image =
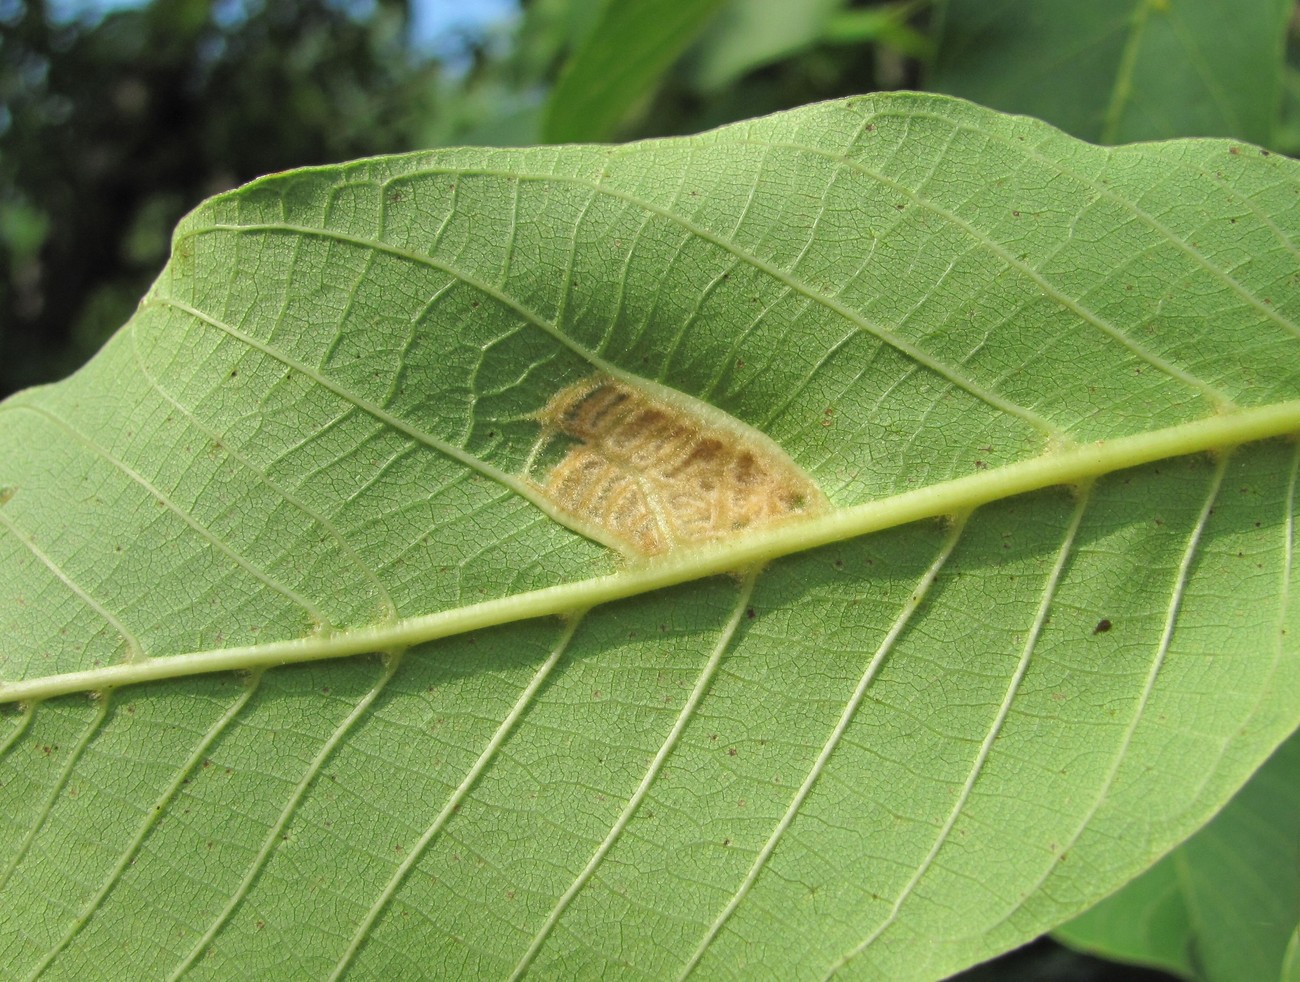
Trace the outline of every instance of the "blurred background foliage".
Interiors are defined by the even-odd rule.
[[[75,371],[127,317],[167,258],[171,230],[183,213],[210,195],[274,170],[444,145],[623,140],[686,133],[827,98],[884,89],[921,88],[963,96],[1001,110],[1034,114],[1081,138],[1101,143],[1207,135],[1250,141],[1284,153],[1300,152],[1300,16],[1293,0],[617,0],[0,0],[0,397]],[[1168,888],[1158,868],[1064,931],[1071,943],[1194,978],[1247,978],[1209,965],[1243,965],[1240,948],[1261,946],[1248,932],[1206,929],[1191,891]],[[1167,979],[1155,971],[1125,970],[1042,941],[966,974],[968,979]],[[1274,893],[1268,917],[1294,920],[1300,905],[1300,876]],[[1300,980],[1299,927],[1287,952],[1269,952]],[[1197,837],[1234,856],[1221,829]],[[1168,860],[1193,869],[1195,854],[1183,847]],[[1236,896],[1210,876],[1207,895]]]

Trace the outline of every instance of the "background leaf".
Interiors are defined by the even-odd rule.
[[[169,266],[126,328],[76,378],[4,402],[0,460],[0,696],[93,688],[161,672],[192,677],[28,704],[0,718],[0,951],[18,974],[387,976],[621,975],[938,977],[1039,935],[1131,878],[1210,817],[1299,722],[1294,583],[1297,473],[1300,420],[1296,255],[1300,178],[1294,162],[1220,141],[1102,149],[949,99],[909,96],[830,103],[685,139],[615,147],[443,151],[277,175],[211,201],[181,223]],[[543,514],[523,480],[543,404],[594,369],[653,380],[768,434],[819,482],[835,512],[649,566],[627,564]],[[387,656],[283,668],[279,662],[370,649]],[[769,558],[760,575],[703,576]],[[248,674],[195,674],[237,663]]]
[[[1300,925],[1298,925],[1291,938],[1286,950],[1280,977],[1283,982],[1292,982],[1300,977]]]
[[[1300,738],[1295,735],[1282,746],[1211,823],[1127,887],[1059,930],[1058,936],[1076,946],[1113,957],[1159,965],[1184,976],[1208,979],[1282,978],[1284,957],[1300,912]]]
[[[587,42],[578,46],[549,96],[542,129],[544,141],[554,143],[609,139],[636,104],[650,95],[661,77],[724,5],[724,0],[643,0],[637,3],[606,2]]]
[[[830,23],[844,5],[844,0],[813,0],[797,4],[783,3],[778,0],[729,0],[719,15],[706,30],[690,67],[696,83],[703,91],[715,91],[757,68],[808,48],[823,37]]]
[[[1282,92],[1286,26],[1294,4],[1285,0],[1262,0],[1230,5],[1213,0],[1105,0],[1087,3],[1012,0],[992,4],[977,0],[944,0],[939,6],[938,46],[929,87],[1006,111],[1030,114],[1049,121],[1082,138],[1107,143],[1201,135],[1233,137],[1272,146]]]

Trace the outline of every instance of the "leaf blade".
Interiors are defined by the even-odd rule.
[[[1300,400],[1295,268],[1299,180],[1293,162],[1214,142],[1102,150],[950,100],[907,96],[829,104],[692,138],[618,148],[446,152],[275,176],[207,204],[180,228],[173,263],[129,327],[73,381],[7,402],[1,439],[39,451],[3,454],[4,578],[6,633],[26,646],[0,653],[9,698],[138,681],[88,704],[66,697],[5,718],[0,836],[12,870],[0,898],[43,897],[20,931],[0,938],[12,963],[70,972],[133,970],[129,939],[151,953],[133,971],[267,974],[291,950],[310,973],[508,975],[523,962],[566,975],[778,972],[795,978],[834,966],[902,978],[944,975],[1051,927],[1140,870],[1209,817],[1295,724],[1295,491]],[[767,433],[815,477],[834,505],[829,514],[629,567],[519,495],[548,397],[590,374],[597,359]],[[149,674],[263,668],[302,657],[409,648],[402,657],[267,669],[250,686],[222,674],[165,684]],[[123,661],[123,638],[51,573],[51,565],[119,619],[149,658]],[[27,404],[72,417],[82,441],[60,438]],[[766,565],[744,603],[727,571]]]

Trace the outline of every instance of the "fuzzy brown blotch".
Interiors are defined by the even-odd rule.
[[[542,427],[539,449],[546,449],[563,440],[562,455],[534,485],[564,515],[574,517],[576,527],[599,530],[603,539],[634,555],[653,556],[681,547],[707,543],[759,527],[824,511],[827,501],[817,485],[770,440],[729,417],[707,418],[621,381],[599,375],[559,391],[535,417]]]

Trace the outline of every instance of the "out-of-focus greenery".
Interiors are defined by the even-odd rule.
[[[204,197],[270,171],[411,147],[414,133],[436,104],[438,65],[411,52],[407,36],[408,0],[378,0],[361,13],[324,0],[267,0],[241,7],[212,0],[161,0],[92,21],[59,19],[46,0],[0,1],[0,368],[0,394],[65,374],[86,359],[125,319],[165,259],[171,230],[181,215]]]

